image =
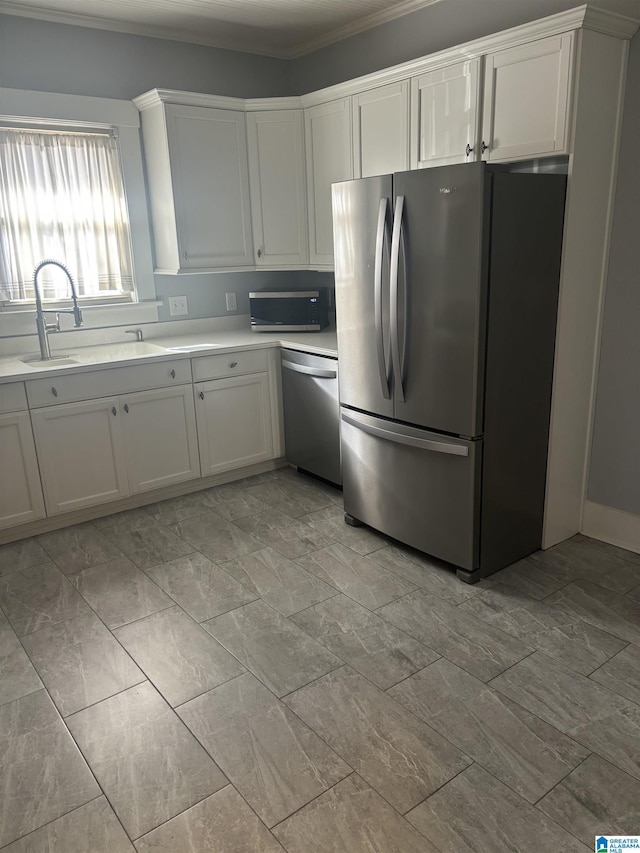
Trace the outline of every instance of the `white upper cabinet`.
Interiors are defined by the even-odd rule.
[[[409,170],[409,84],[407,80],[373,89],[353,97],[353,135],[354,177],[360,178]]]
[[[306,265],[309,259],[304,156],[304,127],[302,110],[272,110],[247,113],[247,137],[254,246],[254,261],[257,267],[281,267]]]
[[[164,102],[154,93],[136,99],[141,115],[155,247],[156,271],[167,273],[202,272],[253,265],[253,250],[246,142],[245,117],[244,111]]]
[[[310,264],[315,265],[333,265],[333,237],[331,183],[353,179],[351,117],[351,97],[305,108],[305,134],[310,242]]]
[[[421,74],[411,80],[411,169],[466,162],[477,159],[478,119],[478,112],[480,81],[480,59],[473,59]]]
[[[485,59],[484,103],[482,129],[483,159],[490,161],[504,161],[567,153],[569,146],[569,133],[570,73],[573,48],[573,34],[566,34],[541,39],[510,49],[488,54]]]

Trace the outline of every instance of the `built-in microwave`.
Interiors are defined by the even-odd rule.
[[[329,325],[327,292],[324,287],[317,290],[299,291],[258,291],[249,293],[252,332],[285,331],[319,331]]]

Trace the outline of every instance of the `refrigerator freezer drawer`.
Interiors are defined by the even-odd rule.
[[[479,567],[479,506],[482,441],[467,441],[407,426],[343,408],[341,412],[343,481],[345,511],[358,520],[410,546],[469,571]]]

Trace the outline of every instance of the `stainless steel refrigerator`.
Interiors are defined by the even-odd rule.
[[[459,577],[471,583],[537,550],[541,542],[566,176],[554,174],[522,174],[480,162],[414,171],[333,184],[333,205],[343,480],[346,520],[364,523],[400,541],[457,567]]]

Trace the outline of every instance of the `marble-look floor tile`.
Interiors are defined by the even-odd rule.
[[[588,755],[587,750],[491,688],[446,660],[442,659],[389,690],[388,694],[399,701],[448,740],[531,803],[535,803]]]
[[[251,590],[284,616],[288,616],[337,594],[337,590],[317,578],[272,548],[265,548],[221,565],[221,567],[245,587]]]
[[[232,786],[228,786],[139,839],[136,843],[137,853],[203,853],[208,850],[214,853],[284,853],[283,849]]]
[[[226,785],[227,779],[169,707],[149,683],[143,683],[66,718],[67,724],[111,804],[131,839],[138,838]]]
[[[537,804],[539,809],[586,844],[591,845],[596,835],[636,835],[640,824],[640,781],[619,770],[597,755],[590,756]]]
[[[561,543],[546,551],[537,552],[534,558],[543,570],[564,570],[576,578],[580,578],[617,593],[625,593],[640,583],[640,562],[633,562],[584,542],[574,542],[570,540]]]
[[[587,537],[583,537],[583,541],[586,546],[599,549],[609,556],[622,559],[640,566],[640,551],[631,551],[627,549],[613,545],[603,541]]]
[[[438,659],[437,654],[370,611],[341,594],[293,616],[292,621],[377,686],[384,690]]]
[[[9,843],[99,796],[101,791],[46,692],[42,690],[23,697],[0,707],[0,783],[2,791],[0,798],[0,847]]]
[[[0,705],[5,704],[42,688],[42,683],[38,675],[17,636],[0,610]]]
[[[285,703],[319,735],[380,794],[401,813],[406,812],[470,764],[471,760],[404,707],[353,670],[343,667],[286,697]]]
[[[145,680],[145,676],[95,615],[89,612],[50,627],[44,628],[25,637],[24,645],[61,714],[66,716]]]
[[[296,560],[301,566],[370,610],[375,609],[415,590],[415,586],[383,568],[370,557],[359,555],[343,545],[335,544]]]
[[[202,497],[205,492],[199,492],[171,499],[158,502],[145,507],[147,514],[156,521],[164,525],[169,525],[178,523],[186,519],[198,516],[207,512],[208,508]]]
[[[587,675],[614,655],[624,647],[624,641],[583,621],[570,613],[549,606],[545,603],[533,600],[526,595],[497,582],[493,587],[460,606],[461,610],[510,634],[576,671]]]
[[[244,586],[198,551],[148,569],[146,573],[186,611],[197,621],[201,622],[253,601],[258,597],[248,586]]]
[[[600,684],[640,705],[640,648],[630,645],[590,675],[591,678]]]
[[[259,541],[235,524],[224,519],[215,512],[209,511],[205,514],[182,522],[172,527],[180,537],[211,560],[215,562],[226,561],[260,549],[262,545]]]
[[[340,666],[342,661],[265,603],[259,600],[208,621],[203,625],[214,637],[278,696],[284,695]]]
[[[171,530],[150,516],[148,512],[134,513],[122,513],[120,517],[114,516],[115,521],[111,525],[104,524],[101,528],[102,533],[113,543],[139,568],[144,569],[163,563],[192,552],[194,548]]]
[[[200,500],[206,505],[208,509],[213,510],[227,520],[231,521],[259,513],[268,509],[266,504],[248,494],[246,490],[233,483],[227,483],[203,491],[199,493]]]
[[[291,853],[309,853],[311,841],[314,853],[436,853],[435,848],[419,834],[384,800],[356,774],[354,773],[275,828],[274,833]]]
[[[114,631],[119,641],[140,666],[158,690],[172,706],[178,705],[244,672],[244,667],[179,607],[175,606],[132,623]]]
[[[135,853],[135,850],[104,796],[101,796],[24,837],[5,848],[2,853]]]
[[[261,484],[278,478],[283,468],[266,471],[233,481],[233,484],[237,486],[245,489],[255,485]]]
[[[620,595],[585,581],[576,581],[545,599],[545,604],[571,614],[627,642],[640,646],[640,602],[635,602],[628,597]]]
[[[458,579],[453,568],[444,566],[436,561],[411,549],[393,545],[381,549],[372,554],[371,558],[386,569],[398,575],[418,587],[431,594],[443,599],[452,605],[456,605],[478,594],[480,590],[477,586],[463,583]]]
[[[125,556],[102,565],[85,570],[72,576],[72,582],[82,596],[109,628],[118,627],[174,605],[172,600]]]
[[[380,616],[468,672],[483,681],[487,681],[531,653],[532,649],[519,640],[488,624],[483,622],[436,597],[422,592],[417,592],[378,610]]]
[[[289,479],[278,478],[271,481],[250,487],[246,490],[248,494],[271,507],[295,518],[332,505],[331,499],[319,488],[310,481],[308,482]]]
[[[337,755],[281,702],[251,675],[246,674],[180,707],[178,713],[235,786],[268,827],[273,826],[349,774],[352,770]]]
[[[246,532],[251,534],[263,544],[271,547],[290,559],[300,557],[331,544],[332,540],[303,522],[275,509],[270,508],[256,515],[237,519],[236,524]]]
[[[466,770],[409,813],[406,818],[439,850],[448,853],[536,853],[542,850],[561,850],[565,853],[588,853],[593,847],[587,847],[476,764]]]
[[[496,583],[500,583],[534,599],[540,600],[562,588],[576,578],[568,572],[545,572],[545,564],[536,560],[533,556],[521,560],[493,574],[479,585],[490,588]]]
[[[121,556],[121,551],[105,538],[99,530],[91,523],[87,522],[40,535],[37,540],[64,574],[68,574],[101,564]]]
[[[628,593],[627,592],[627,597],[635,601],[640,602],[640,584],[639,586],[635,588]]]
[[[637,778],[640,778],[640,706],[612,692],[589,679],[555,663],[540,653],[536,652],[493,680],[491,686],[581,744]]]
[[[326,537],[350,548],[361,555],[366,555],[378,550],[388,544],[388,540],[381,534],[365,526],[354,527],[347,524],[344,519],[344,512],[342,508],[332,503],[329,507],[302,516],[299,520],[308,524]]]
[[[28,538],[0,546],[0,576],[28,568],[45,563],[50,562],[49,556],[39,544],[35,538]]]
[[[53,563],[47,563],[17,572],[0,579],[0,604],[13,628],[20,637],[46,626],[54,624],[91,610],[70,582]]]

